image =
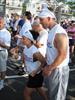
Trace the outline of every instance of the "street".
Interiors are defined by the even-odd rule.
[[[18,75],[19,69],[18,71],[18,66],[20,66],[20,64],[16,63],[15,59],[14,61],[11,59],[12,60],[8,59],[8,63],[7,64],[8,66],[7,71],[7,75],[5,81],[5,86],[1,92],[0,90],[0,99],[3,100],[14,100],[12,99],[17,100],[24,100],[23,91],[24,91],[24,87],[26,86],[27,77],[26,73],[25,75]],[[69,86],[68,84],[67,99],[65,100],[75,100],[75,66],[71,66],[70,69],[71,69],[70,71]],[[36,100],[34,99],[38,100],[42,100],[42,99],[36,91],[34,92],[33,92],[32,96],[32,100]]]

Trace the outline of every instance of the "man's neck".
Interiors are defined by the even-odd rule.
[[[56,25],[58,24],[55,22],[51,24],[49,28],[50,30]]]

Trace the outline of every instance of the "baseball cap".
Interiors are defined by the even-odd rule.
[[[32,34],[31,35],[30,31],[27,31],[21,35],[31,40],[32,41],[34,41]]]
[[[47,18],[45,17],[55,18],[56,20],[56,18],[53,12],[47,9],[47,8],[43,8],[45,9],[42,9],[38,16],[40,18]]]

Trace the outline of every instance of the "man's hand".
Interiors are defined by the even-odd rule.
[[[36,74],[37,73],[35,69],[31,74],[31,75],[33,78]]]
[[[51,75],[52,71],[50,70],[49,66],[46,66],[46,67],[42,69],[43,73],[43,75],[47,77],[47,76]]]
[[[9,46],[5,44],[5,43],[0,37],[0,47],[7,49],[9,49]]]
[[[15,38],[20,39],[22,39],[22,36],[19,35],[15,35]]]

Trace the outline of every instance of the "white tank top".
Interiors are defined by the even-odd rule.
[[[38,36],[37,41],[41,44],[43,44],[43,46],[39,48],[38,49],[41,54],[45,57],[46,55],[47,44],[48,34],[47,30],[43,29],[45,30],[40,31],[40,35]]]
[[[47,64],[49,65],[53,63],[56,58],[58,54],[58,52],[56,48],[55,49],[53,42],[54,44],[54,40],[55,36],[57,33],[62,34],[66,34],[68,40],[68,37],[66,31],[58,24],[54,26],[49,32],[49,34],[47,44],[47,51],[46,55],[47,59]],[[68,44],[67,55],[64,61],[58,66],[56,67],[64,66],[68,65],[69,59],[69,46]]]
[[[34,53],[39,52],[37,48],[33,45],[29,48],[25,47],[24,52],[24,56],[25,60],[26,70],[29,74],[33,72],[32,71],[36,70],[40,65],[41,63],[39,61],[35,61],[34,63],[33,58]]]

